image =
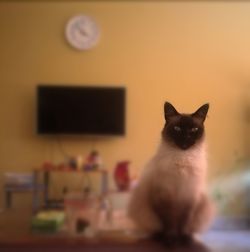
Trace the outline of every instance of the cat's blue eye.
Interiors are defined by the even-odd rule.
[[[174,129],[175,131],[180,132],[181,130],[182,129],[178,126],[175,126]]]
[[[199,130],[197,129],[199,128],[195,127],[190,130],[193,132],[197,132]]]

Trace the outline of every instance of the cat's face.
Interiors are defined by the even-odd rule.
[[[166,102],[164,106],[165,120],[165,125],[163,129],[162,134],[163,139],[169,143],[171,143],[179,149],[186,150],[190,148],[203,139],[204,131],[204,122],[209,108],[209,104],[206,104],[200,107],[195,113],[189,114],[182,114],[178,113],[174,107],[170,103]]]

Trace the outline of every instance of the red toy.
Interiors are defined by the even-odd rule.
[[[120,161],[122,162],[118,162],[115,168],[114,173],[114,179],[116,184],[119,191],[125,191],[129,189],[130,185],[129,169],[128,166],[130,163],[130,161]]]

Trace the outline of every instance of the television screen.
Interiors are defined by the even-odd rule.
[[[124,87],[103,87],[81,86],[62,86],[40,85],[37,88],[37,130],[38,134],[74,134],[97,135],[125,135],[125,107],[126,91]]]

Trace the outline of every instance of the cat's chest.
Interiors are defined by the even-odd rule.
[[[158,185],[167,186],[181,186],[184,184],[191,184],[197,181],[200,173],[201,172],[197,170],[200,169],[198,165],[194,162],[187,158],[182,157],[184,158],[177,158],[179,159],[172,158],[170,159],[166,158],[159,160],[158,160],[154,173],[155,181]]]
[[[164,172],[168,173],[188,175],[193,175],[201,169],[204,164],[204,160],[203,159],[199,153],[185,152],[170,152],[165,155],[160,155],[155,157],[155,161],[156,169],[160,173],[164,173]]]
[[[161,190],[174,190],[179,192],[181,191],[185,192],[186,190],[190,191],[197,190],[197,188],[201,188],[204,181],[203,181],[205,174],[206,167],[206,163],[205,159],[201,153],[189,152],[171,152],[164,155],[155,156],[154,160],[152,160],[150,169],[151,171],[153,186],[158,188]]]

